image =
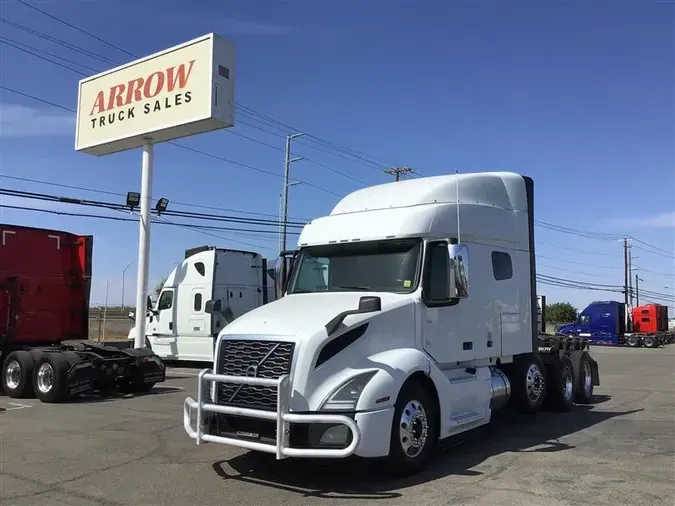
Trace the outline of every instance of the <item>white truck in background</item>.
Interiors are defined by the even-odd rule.
[[[251,310],[267,303],[276,297],[273,278],[274,270],[267,267],[267,260],[258,253],[204,246],[187,250],[183,261],[175,267],[162,286],[156,304],[149,302],[146,317],[146,346],[164,360],[213,362],[215,341],[220,331],[237,318]],[[133,342],[136,330],[132,328],[128,335],[129,341]]]
[[[198,443],[212,442],[275,454],[277,458],[344,458],[353,455],[384,460],[395,473],[415,473],[428,465],[439,440],[488,424],[494,411],[510,405],[521,413],[535,413],[544,407],[556,411],[568,411],[574,402],[589,403],[599,379],[598,365],[587,352],[587,339],[540,333],[537,307],[534,226],[534,184],[531,178],[512,173],[498,172],[420,178],[364,188],[345,196],[327,216],[313,220],[304,227],[293,255],[283,254],[277,266],[277,299],[238,318],[219,333],[212,369],[201,370],[197,384],[197,399],[186,398],[183,411],[185,432]]]

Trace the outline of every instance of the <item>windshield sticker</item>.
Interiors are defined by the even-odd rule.
[[[412,284],[411,280],[404,280],[403,284],[404,288],[409,288],[413,285]]]

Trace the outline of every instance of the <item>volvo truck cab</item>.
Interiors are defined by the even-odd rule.
[[[280,298],[240,317],[219,333],[212,369],[199,373],[197,399],[187,398],[183,409],[185,430],[198,444],[213,442],[275,454],[277,458],[304,457],[344,458],[351,455],[383,459],[397,473],[416,472],[427,465],[439,440],[489,423],[493,411],[512,404],[519,412],[535,413],[545,405],[564,412],[576,401],[590,402],[594,385],[599,384],[597,364],[584,349],[584,339],[538,335],[534,250],[533,180],[518,174],[499,172],[421,178],[360,189],[343,198],[327,216],[313,220],[303,228],[296,252],[282,256],[276,277]]]

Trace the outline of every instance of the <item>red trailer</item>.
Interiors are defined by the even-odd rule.
[[[122,349],[88,340],[88,326],[93,238],[59,231],[12,225],[0,224],[0,367],[3,391],[12,398],[21,398],[33,394],[43,402],[58,402],[80,394],[95,391],[108,391],[112,388],[128,391],[144,391],[165,379],[164,363],[148,349]]]

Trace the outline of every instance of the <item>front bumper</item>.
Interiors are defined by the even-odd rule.
[[[185,399],[183,411],[185,432],[199,444],[205,442],[214,442],[267,453],[275,454],[278,460],[290,457],[313,458],[345,458],[355,453],[362,439],[361,431],[353,419],[345,415],[320,413],[308,414],[290,413],[291,388],[289,375],[284,375],[278,379],[232,376],[216,374],[206,369],[199,372],[197,401],[189,397]],[[215,404],[211,400],[208,393],[212,382],[259,386],[275,386],[277,390],[277,411],[268,411]],[[220,414],[246,417],[276,422],[276,440],[274,444],[222,436],[210,433],[214,425],[206,423],[207,415]],[[338,424],[346,426],[351,433],[351,442],[347,447],[338,449],[316,448],[290,448],[290,424],[311,424],[313,423]],[[192,412],[196,410],[196,429],[192,425]]]

